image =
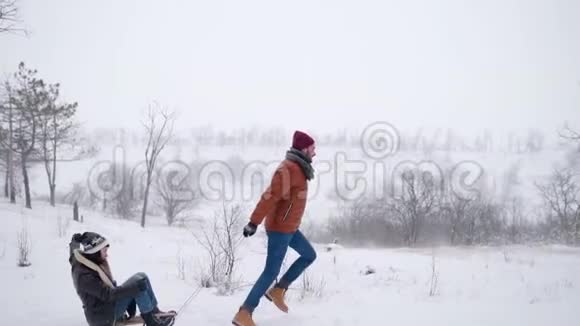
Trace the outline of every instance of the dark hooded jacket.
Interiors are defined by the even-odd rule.
[[[69,246],[70,250],[69,261],[71,265],[71,272],[74,286],[78,295],[82,302],[85,316],[87,321],[90,326],[111,326],[115,324],[115,302],[122,298],[136,296],[139,292],[138,284],[125,284],[121,286],[117,286],[110,274],[108,266],[105,262],[99,262],[94,255],[83,255],[79,249],[81,241],[81,234],[75,234]]]

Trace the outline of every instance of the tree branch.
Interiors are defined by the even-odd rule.
[[[20,13],[16,4],[17,0],[0,0],[0,33],[16,33],[20,32],[26,34],[28,32],[24,29],[17,26],[21,22],[18,17]]]
[[[573,130],[570,126],[566,125],[564,128],[559,134],[560,137],[569,140],[576,141],[580,141],[580,132]]]

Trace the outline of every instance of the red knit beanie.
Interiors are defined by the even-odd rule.
[[[302,150],[314,144],[314,139],[307,134],[301,131],[296,130],[293,136],[293,138],[292,147],[299,150]]]

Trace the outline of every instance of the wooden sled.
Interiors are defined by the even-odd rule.
[[[116,326],[135,325],[144,325],[145,323],[142,317],[140,316],[136,316],[128,320],[122,321],[118,321],[116,322]],[[155,316],[160,317],[175,316],[178,314],[174,312],[165,312],[167,313],[163,313],[155,314]]]
[[[117,326],[134,325],[142,325],[145,323],[141,316],[136,316],[128,320],[121,321],[117,321],[115,325]]]

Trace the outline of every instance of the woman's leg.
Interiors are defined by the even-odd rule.
[[[126,298],[119,300],[115,303],[115,319],[118,320],[122,320],[129,306],[134,299],[130,297],[131,298]]]
[[[147,292],[149,295],[153,305],[156,307],[158,306],[158,302],[157,300],[152,286],[150,280],[146,274],[141,272],[134,275],[140,277],[146,280],[147,284]]]
[[[124,284],[136,282],[144,278],[147,282],[147,286],[146,289],[138,293],[137,295],[130,299],[134,299],[136,302],[140,312],[143,314],[151,312],[157,307],[157,301],[153,292],[151,285],[147,276],[145,273],[137,273],[127,280]],[[128,306],[129,301],[126,307]]]

